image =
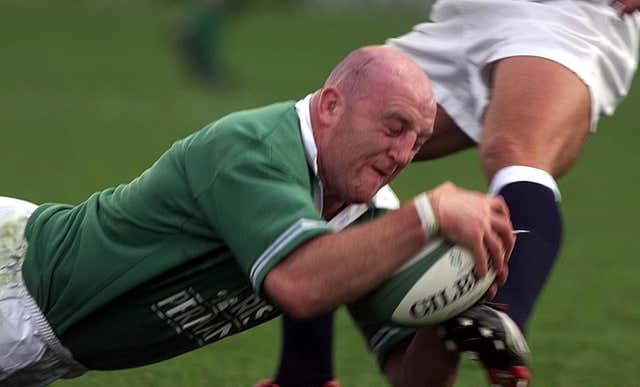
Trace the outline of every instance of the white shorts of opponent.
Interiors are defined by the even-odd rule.
[[[640,15],[636,14],[621,18],[609,4],[611,0],[438,0],[431,10],[431,21],[415,26],[412,32],[386,43],[409,54],[425,71],[431,79],[437,100],[465,133],[478,143],[482,132],[482,118],[489,99],[488,69],[491,64],[503,58],[517,56],[537,56],[557,62],[575,73],[590,89],[592,131],[596,126],[599,116],[612,114],[616,106],[627,93],[637,65],[638,43],[640,32]]]
[[[78,376],[85,371],[83,367],[72,359],[71,354],[62,346],[35,302],[28,292],[22,280],[21,270],[27,247],[27,243],[24,237],[24,230],[30,215],[37,206],[25,201],[0,196],[0,387],[26,387],[45,386],[60,378]]]

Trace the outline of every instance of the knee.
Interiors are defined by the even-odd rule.
[[[497,171],[507,166],[520,165],[534,167],[550,173],[554,178],[558,178],[568,171],[577,158],[582,147],[586,140],[588,132],[580,131],[575,132],[558,130],[552,131],[538,128],[536,133],[519,130],[508,131],[504,130],[484,135],[479,146],[481,160],[487,179],[491,180]]]
[[[538,165],[539,161],[535,159],[533,149],[528,149],[527,145],[522,143],[521,139],[511,133],[506,132],[504,133],[497,133],[482,139],[479,148],[479,152],[482,164],[486,177],[490,181],[497,171],[505,167],[515,165],[525,165],[545,169],[544,166]]]

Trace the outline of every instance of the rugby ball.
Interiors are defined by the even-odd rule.
[[[377,323],[393,323],[397,325],[413,327],[436,324],[447,320],[466,310],[480,300],[495,279],[495,272],[491,269],[483,278],[477,279],[474,273],[474,261],[470,250],[441,239],[434,239],[426,244],[417,254],[394,273],[394,275],[364,297],[349,306],[350,311],[358,321]]]

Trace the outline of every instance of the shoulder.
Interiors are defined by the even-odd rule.
[[[253,153],[269,149],[272,145],[286,141],[291,141],[299,136],[299,128],[293,100],[258,108],[245,110],[233,113],[211,123],[202,129],[183,140],[185,153],[197,154],[204,151],[208,154],[215,151],[215,155],[222,156],[233,154],[237,156],[247,151]]]
[[[221,173],[240,169],[246,172],[247,168],[254,171],[275,169],[296,180],[303,179],[307,174],[306,160],[302,143],[298,118],[293,101],[271,104],[260,108],[246,110],[230,114],[208,125],[177,144],[185,164],[185,170],[190,179],[212,181]]]

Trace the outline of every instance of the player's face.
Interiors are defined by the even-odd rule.
[[[330,159],[333,166],[327,180],[336,183],[330,187],[324,186],[348,202],[367,202],[383,186],[391,181],[413,158],[422,145],[431,136],[435,115],[435,103],[425,97],[425,93],[414,93],[409,89],[401,87],[391,87],[383,92],[369,95],[365,98],[350,102],[334,133]]]

